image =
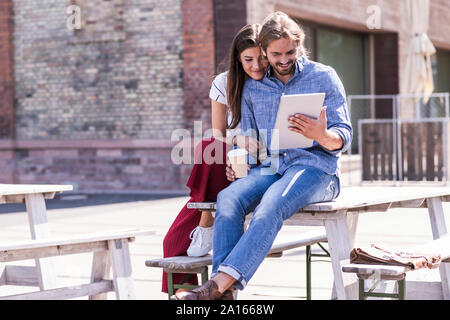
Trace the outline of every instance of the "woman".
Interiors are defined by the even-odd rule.
[[[230,52],[228,71],[220,74],[213,81],[210,93],[212,108],[212,125],[214,138],[204,140],[196,149],[195,157],[203,157],[203,150],[212,144],[219,144],[219,148],[223,148],[223,158],[209,165],[202,158],[201,164],[195,164],[187,184],[191,191],[189,202],[202,202],[206,201],[215,202],[218,193],[229,185],[234,178],[231,168],[226,171],[226,152],[235,146],[247,149],[250,154],[255,154],[259,146],[257,140],[238,134],[236,130],[241,120],[241,94],[246,79],[250,77],[256,80],[261,80],[267,71],[268,61],[263,57],[257,40],[261,26],[256,24],[246,26],[240,30],[233,40]],[[210,212],[200,212],[195,209],[187,209],[187,202],[168,231],[163,243],[164,257],[188,255],[193,256],[201,256],[206,254],[210,251],[212,246],[213,218]],[[173,283],[177,284],[182,283],[198,284],[197,275],[173,274]],[[162,292],[167,292],[167,274],[163,272]],[[211,156],[215,156],[214,151]]]

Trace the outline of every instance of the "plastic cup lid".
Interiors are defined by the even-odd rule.
[[[247,155],[248,153],[246,149],[234,149],[232,150],[227,153],[228,157],[232,157],[241,156]]]

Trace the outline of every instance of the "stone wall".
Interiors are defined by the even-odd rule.
[[[171,145],[165,140],[158,141],[152,140],[123,140],[119,141],[109,140],[98,140],[60,141],[46,140],[44,141],[20,141],[9,147],[6,143],[0,143],[0,180],[15,183],[34,184],[38,183],[67,184],[73,185],[75,191],[101,193],[106,192],[137,193],[149,193],[157,191],[188,191],[184,188],[190,168],[186,166],[171,165]],[[14,152],[6,151],[8,147],[13,148]]]
[[[107,7],[93,10],[92,1],[78,0],[52,0],[40,1],[14,0],[14,18],[16,27],[14,34],[15,57],[16,139],[126,139],[130,138],[145,139],[170,139],[171,131],[183,126],[184,112],[182,72],[183,68],[183,48],[181,0],[163,0],[111,1],[97,0],[98,5],[109,4],[121,10],[120,19],[109,19]],[[67,27],[67,7],[73,3],[81,7],[82,30],[72,30]],[[118,16],[117,10],[109,15]]]
[[[0,3],[0,26],[14,22],[15,29],[9,29],[9,37],[1,35],[0,52],[2,63],[14,44],[14,68],[10,61],[11,78],[6,78],[8,68],[0,68],[1,79],[12,79],[3,88],[9,89],[15,84],[14,96],[9,103],[1,105],[1,115],[4,120],[8,110],[15,112],[13,134],[2,133],[0,144],[0,180],[7,183],[71,183],[77,191],[110,192],[153,192],[158,190],[183,191],[191,166],[179,166],[171,163],[171,135],[174,130],[184,127],[184,122],[183,43],[182,0],[115,0],[111,1],[71,0],[12,0],[12,8]],[[81,29],[74,28],[73,19],[75,11],[69,10],[73,4],[81,9]],[[11,40],[8,48],[6,38]]]
[[[202,121],[203,131],[211,127],[211,105],[209,97],[209,91],[215,74],[214,65],[215,48],[214,45],[214,13],[213,0],[183,0],[183,31],[184,45],[183,49],[184,69],[183,78],[185,101],[185,113],[184,126],[194,134],[194,121]],[[201,135],[203,132],[195,132],[195,135]]]
[[[14,101],[14,88],[13,65],[13,40],[12,35],[13,27],[12,4],[11,0],[2,0],[0,3],[0,138],[12,138],[14,133],[14,109],[13,105]]]

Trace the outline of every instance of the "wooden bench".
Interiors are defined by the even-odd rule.
[[[22,260],[42,258],[83,253],[93,252],[93,258],[90,283],[81,285],[48,289],[40,291],[0,297],[5,300],[16,299],[28,299],[32,300],[51,299],[66,299],[84,296],[89,296],[90,299],[106,299],[106,292],[114,291],[117,299],[134,299],[135,296],[128,242],[134,241],[136,236],[154,234],[152,230],[132,230],[120,230],[102,233],[86,234],[70,237],[23,241],[0,246],[0,263]],[[0,278],[0,285],[14,285],[39,286],[39,271],[37,267],[5,265]],[[109,280],[111,265],[113,272],[113,280]]]
[[[277,238],[267,256],[268,257],[281,257],[284,251],[301,247],[306,247],[306,296],[307,300],[311,300],[311,267],[312,257],[329,257],[328,251],[320,244],[327,241],[325,230],[315,230],[306,232],[300,233],[294,238],[287,240]],[[197,286],[182,284],[173,284],[173,273],[184,273],[189,275],[194,274],[201,274],[201,284],[205,283],[208,279],[208,266],[212,265],[212,255],[208,255],[201,257],[196,257],[180,256],[147,260],[145,266],[162,268],[168,274],[168,297],[172,296],[177,288],[191,289]],[[314,253],[311,252],[311,246],[315,244],[319,245],[321,249],[325,252],[324,254]]]
[[[406,273],[410,271],[415,271],[409,268],[401,266],[383,265],[353,264],[342,266],[342,271],[344,272],[357,274],[359,285],[359,299],[363,300],[369,297],[381,297],[396,298],[400,300],[405,300],[406,285],[405,283]],[[424,245],[412,248],[405,251],[421,253],[440,253],[441,257],[442,263],[446,263],[450,262],[450,236],[447,235],[439,239],[429,242]],[[398,293],[373,292],[383,280],[393,280],[397,281],[398,289]],[[369,290],[365,292],[365,280],[372,279],[376,281]]]

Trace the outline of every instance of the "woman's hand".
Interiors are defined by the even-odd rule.
[[[249,153],[250,154],[256,154],[258,147],[258,140],[252,137],[241,135],[240,134],[235,136],[236,145],[241,148],[246,149]]]
[[[234,170],[231,167],[231,165],[228,161],[227,163],[226,170],[226,174],[227,180],[232,182],[236,179]],[[250,170],[250,165],[248,165],[248,170]]]
[[[236,135],[235,142],[236,140],[236,145],[239,147],[247,150],[249,154],[255,158],[257,157],[257,152],[259,148],[259,160],[264,161],[267,157],[267,150],[262,142],[252,137],[242,135],[238,134],[240,135]]]

